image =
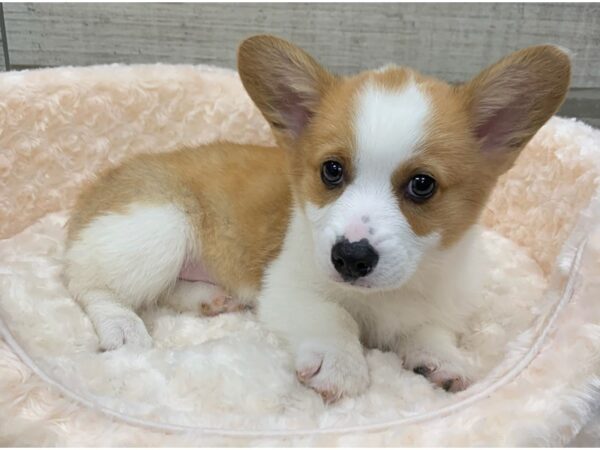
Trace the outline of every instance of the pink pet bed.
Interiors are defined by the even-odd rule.
[[[364,395],[325,406],[318,395],[298,384],[286,349],[247,312],[204,318],[160,308],[142,313],[155,342],[153,349],[140,353],[126,348],[100,354],[92,324],[61,284],[64,225],[80,186],[101,170],[134,153],[168,151],[183,145],[196,145],[219,139],[261,144],[273,144],[268,127],[243,90],[235,72],[216,68],[166,65],[130,66],[113,65],[83,68],[60,68],[0,74],[0,431],[0,444],[73,446],[290,445],[466,446],[600,444],[600,195],[600,131],[571,119],[553,118],[529,144],[514,168],[502,178],[480,222],[490,267],[482,296],[485,305],[470,321],[471,334],[464,337],[463,347],[477,356],[488,374],[465,391],[454,395],[435,388],[423,378],[404,370],[395,355],[375,350],[367,351],[372,383]]]

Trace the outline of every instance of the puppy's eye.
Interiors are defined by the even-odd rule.
[[[331,188],[335,187],[341,183],[343,179],[343,166],[339,162],[332,160],[328,160],[322,164],[321,173],[321,177],[323,182],[327,187]]]
[[[428,175],[422,174],[418,174],[410,179],[406,189],[406,195],[413,201],[417,203],[423,202],[432,197],[436,190],[437,185],[435,179]]]

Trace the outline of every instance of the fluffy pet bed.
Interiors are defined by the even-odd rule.
[[[533,139],[514,168],[500,182],[480,222],[488,271],[481,307],[461,345],[479,362],[486,375],[465,392],[452,395],[430,385],[424,378],[404,370],[396,356],[376,350],[367,351],[372,383],[367,393],[326,407],[318,395],[297,383],[288,355],[278,341],[258,324],[251,311],[204,318],[160,308],[142,313],[154,339],[154,348],[140,354],[126,348],[100,354],[92,325],[61,284],[61,259],[67,214],[81,185],[100,170],[140,151],[158,152],[220,139],[265,144],[273,143],[267,126],[244,92],[235,72],[205,67],[155,65],[126,67],[114,65],[84,68],[65,68],[1,74],[0,79],[0,350],[0,444],[81,446],[182,445],[429,445],[558,445],[600,442],[597,424],[600,405],[600,215],[599,210],[600,132],[573,120],[554,118]]]

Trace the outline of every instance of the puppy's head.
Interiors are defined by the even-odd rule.
[[[403,67],[390,66],[349,77],[338,77],[328,72],[302,50],[285,41],[269,36],[255,36],[241,43],[238,54],[238,68],[245,88],[271,126],[279,144],[292,153],[290,173],[293,191],[310,224],[318,267],[334,281],[362,289],[394,289],[411,277],[428,253],[451,246],[476,221],[497,178],[510,168],[524,146],[560,106],[567,92],[570,76],[570,60],[564,52],[553,46],[536,46],[513,53],[485,70],[468,83],[454,86]]]

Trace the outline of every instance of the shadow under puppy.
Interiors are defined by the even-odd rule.
[[[162,300],[181,310],[211,314],[256,302],[259,319],[289,345],[300,381],[331,401],[343,395],[359,395],[369,384],[369,375],[362,345],[394,350],[409,368],[449,391],[463,390],[477,375],[477,370],[457,345],[468,315],[480,302],[473,227],[498,177],[511,167],[522,148],[563,103],[570,79],[569,56],[555,46],[531,47],[509,55],[464,84],[454,86],[404,67],[389,66],[348,77],[332,75],[301,49],[273,36],[256,36],[243,41],[238,52],[239,73],[246,90],[271,126],[279,147],[262,147],[222,142],[160,154],[139,155],[110,170],[82,192],[69,223],[65,273],[69,290],[85,309],[97,331],[101,347],[108,350],[124,345],[151,346],[151,339],[135,309]]]

